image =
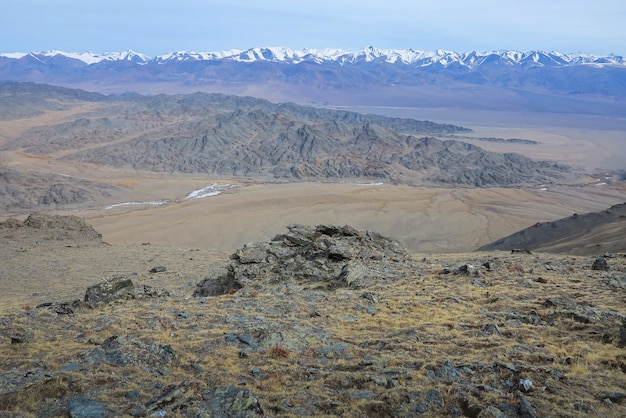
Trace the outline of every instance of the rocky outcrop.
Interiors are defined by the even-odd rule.
[[[262,286],[293,281],[315,287],[330,288],[344,287],[359,288],[367,287],[383,277],[387,280],[394,279],[402,276],[403,271],[411,270],[415,275],[415,269],[405,248],[397,241],[370,231],[360,231],[348,226],[320,225],[316,227],[294,224],[287,227],[289,232],[275,236],[270,242],[254,243],[247,244],[232,255],[227,274],[214,278],[207,278],[198,284],[193,296],[213,296],[234,292],[244,287],[257,288]]]
[[[392,183],[409,183],[422,182],[483,187],[546,183],[565,180],[571,168],[556,163],[536,161],[518,154],[490,152],[469,143],[455,140],[441,140],[442,136],[470,131],[463,127],[404,118],[397,118],[297,105],[292,103],[276,104],[253,98],[198,93],[187,95],[124,98],[94,114],[76,116],[75,120],[65,120],[55,125],[34,128],[0,147],[6,150],[22,150],[31,154],[48,155],[63,150],[62,161],[76,161],[161,172],[206,173],[214,175],[286,180],[376,179]],[[59,205],[76,204],[89,201],[92,197],[86,193],[102,190],[102,186],[84,187],[60,176],[56,176],[39,189],[32,204]]]
[[[130,277],[122,275],[116,275],[105,279],[101,282],[95,285],[88,287],[85,294],[84,301],[91,309],[120,299],[131,299],[135,298],[135,287]]]
[[[31,209],[37,207],[44,209],[84,205],[94,201],[99,198],[105,198],[111,196],[118,188],[114,186],[93,182],[72,177],[50,174],[23,173],[7,167],[0,167],[0,209],[8,211]]]
[[[51,215],[43,213],[33,213],[22,222],[14,218],[10,218],[3,222],[0,222],[0,231],[4,231],[4,238],[8,238],[14,244],[18,243],[23,244],[30,242],[39,242],[44,241],[48,243],[71,241],[79,243],[90,244],[96,245],[102,243],[101,239],[102,235],[97,231],[83,219],[72,215]]]
[[[81,363],[88,367],[101,364],[107,364],[122,367],[132,366],[137,367],[144,367],[156,370],[165,367],[171,367],[178,364],[177,354],[171,346],[157,343],[147,343],[135,340],[126,336],[120,335],[110,337],[100,344],[100,346],[85,353],[81,356]]]

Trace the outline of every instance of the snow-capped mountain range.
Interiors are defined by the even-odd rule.
[[[44,62],[61,57],[77,60],[89,65],[105,62],[126,61],[144,65],[150,63],[163,64],[172,62],[207,61],[224,60],[249,63],[261,61],[292,64],[307,62],[320,64],[327,63],[335,63],[341,65],[352,65],[362,63],[381,62],[422,67],[437,65],[441,67],[459,66],[474,70],[482,65],[499,63],[507,65],[538,66],[592,65],[597,66],[613,65],[626,66],[626,58],[616,55],[597,55],[581,53],[566,54],[558,52],[533,51],[525,52],[509,50],[485,52],[474,51],[462,53],[444,50],[426,51],[411,49],[379,49],[372,46],[355,51],[348,51],[341,49],[307,49],[297,50],[281,47],[261,47],[246,49],[237,49],[215,52],[197,52],[179,51],[151,57],[131,50],[99,54],[89,52],[75,53],[56,51],[21,53],[0,53],[0,58],[20,60],[30,58]]]
[[[195,92],[199,91],[259,97],[275,101],[345,106],[450,107],[581,113],[626,115],[626,60],[623,56],[534,51],[524,52],[510,50],[486,52],[421,51],[413,49],[380,49],[369,47],[354,51],[338,49],[308,49],[296,50],[280,47],[269,47],[210,52],[174,52],[153,57],[132,51],[97,54],[91,53],[70,53],[58,51],[0,54],[0,82],[30,82],[76,88],[103,93],[135,93],[146,94]]]

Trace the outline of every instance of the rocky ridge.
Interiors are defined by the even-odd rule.
[[[408,255],[397,242],[370,232],[330,225],[310,226],[294,225],[271,241],[243,246],[229,260],[213,261],[226,264],[226,273],[212,274],[198,283],[185,284],[195,268],[210,269],[211,263],[195,266],[201,250],[171,257],[169,266],[154,265],[166,247],[121,248],[118,257],[108,262],[130,263],[134,254],[140,258],[141,272],[101,281],[120,284],[99,289],[128,289],[89,309],[86,299],[65,310],[53,302],[16,310],[3,310],[0,319],[0,383],[0,410],[13,415],[64,416],[143,416],[196,415],[253,417],[258,416],[466,416],[481,417],[596,416],[619,417],[626,413],[626,361],[623,350],[626,345],[626,313],[623,302],[626,285],[626,257],[608,258],[603,269],[592,268],[594,259],[523,252],[440,255]],[[66,248],[65,241],[55,241],[59,249],[28,247],[30,264],[44,272],[43,256],[57,250],[79,252],[80,248]],[[351,286],[335,285],[338,268],[358,260],[364,266]],[[208,283],[236,279],[240,285],[204,297],[198,292]],[[169,289],[158,297],[143,292],[141,282]],[[6,259],[10,271],[15,255]]]
[[[75,120],[32,129],[4,145],[0,150],[17,150],[38,155],[49,155],[60,152],[59,161],[74,163],[87,163],[162,172],[203,173],[211,175],[269,180],[381,180],[393,183],[423,183],[486,187],[561,182],[568,178],[571,168],[554,162],[536,161],[519,154],[490,152],[469,143],[434,137],[468,131],[462,127],[408,119],[394,118],[286,104],[274,104],[260,99],[197,93],[191,95],[113,98],[98,112],[79,115]]]
[[[487,251],[521,249],[573,254],[586,255],[609,253],[626,253],[626,243],[623,238],[626,232],[626,203],[614,205],[603,211],[581,214],[574,214],[568,217],[549,222],[541,222],[484,246],[480,247],[477,251]]]
[[[52,209],[70,206],[78,206],[91,203],[96,199],[109,197],[119,189],[115,186],[61,175],[30,173],[24,173],[17,170],[0,166],[0,209],[4,212],[12,212],[37,208],[41,210]]]

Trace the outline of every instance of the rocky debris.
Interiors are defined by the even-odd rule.
[[[12,239],[19,238],[18,236],[31,234],[35,236],[43,234],[46,240],[77,240],[101,242],[102,235],[94,229],[82,219],[76,216],[70,215],[52,215],[41,213],[33,213],[22,222],[12,218],[0,223],[0,230],[6,230],[20,234],[16,237],[12,237]]]
[[[519,415],[523,418],[537,418],[538,416],[535,410],[531,404],[526,397],[521,392],[518,393],[519,403]]]
[[[399,275],[372,279],[363,289],[317,280],[309,274],[284,278],[268,268],[255,278],[243,277],[241,290],[213,297],[189,298],[191,283],[173,290],[169,298],[152,298],[153,288],[135,284],[136,299],[95,309],[52,303],[0,315],[1,335],[27,331],[33,336],[24,344],[10,344],[9,339],[1,338],[0,383],[13,378],[9,371],[38,369],[58,377],[0,398],[8,410],[46,417],[69,416],[69,401],[76,401],[75,414],[89,404],[111,416],[389,416],[397,417],[436,416],[512,417],[519,416],[625,416],[626,395],[622,394],[626,364],[619,336],[624,327],[623,290],[612,287],[610,277],[622,277],[626,269],[626,258],[611,258],[611,272],[598,274],[589,269],[590,258],[539,254],[421,255],[404,263],[401,253],[376,249],[365,232],[327,226],[296,228],[277,241],[244,247],[229,263],[250,267],[272,261],[278,269],[284,268],[273,257],[291,251],[291,258],[312,264],[307,255],[320,251],[311,235],[334,242],[335,248],[323,252],[320,264],[338,263],[335,273],[338,277],[346,264],[356,260],[367,268],[364,274],[386,269]],[[138,268],[154,285],[168,282],[169,274],[150,276],[146,264]],[[186,256],[183,263],[167,260],[168,267],[185,275]],[[437,274],[448,265],[448,275]],[[547,284],[534,280],[546,276]],[[46,362],[33,366],[34,359]]]
[[[103,364],[107,364],[122,367],[132,366],[137,367],[145,367],[160,373],[166,372],[165,367],[172,367],[178,365],[178,358],[173,348],[169,345],[164,345],[157,343],[146,343],[132,339],[126,336],[121,335],[107,338],[100,346],[85,353],[81,356],[81,363],[87,367]]]
[[[98,284],[88,287],[85,294],[84,301],[88,307],[93,308],[121,299],[131,299],[135,298],[135,287],[130,277],[123,275],[117,275],[105,279]]]
[[[608,271],[611,269],[610,268],[607,261],[605,257],[598,257],[600,258],[596,258],[592,264],[591,269],[594,270]]]
[[[6,371],[0,373],[0,411],[7,409],[7,407],[14,403],[18,396],[22,396],[25,391],[33,392],[33,396],[40,397],[35,394],[38,392],[43,396],[50,395],[58,396],[60,393],[56,393],[57,385],[51,384],[60,378],[55,373],[48,371],[45,367],[37,366],[26,369],[17,369]]]
[[[602,399],[607,399],[613,403],[620,404],[626,400],[626,393],[620,392],[611,392],[613,393],[608,393],[602,396]]]
[[[131,408],[128,412],[131,416],[140,417],[149,415],[152,416],[166,416],[167,412],[162,408],[167,408],[171,411],[177,411],[184,407],[189,403],[193,401],[198,390],[198,384],[187,381],[184,381],[177,385],[170,385],[162,389],[159,394],[153,397],[144,404]]]
[[[348,226],[320,225],[316,227],[294,224],[287,227],[288,233],[277,235],[269,242],[247,244],[232,255],[227,274],[216,278],[207,278],[198,284],[193,296],[214,296],[232,292],[245,287],[255,287],[292,281],[327,288],[336,288],[340,287],[361,288],[368,287],[379,279],[391,280],[402,277],[406,270],[416,274],[416,268],[412,263],[406,249],[397,241],[370,231],[360,231]]]
[[[555,308],[555,315],[560,315],[568,317],[578,322],[585,324],[606,322],[607,321],[622,321],[626,320],[626,315],[621,313],[589,306],[582,305],[569,298],[547,298],[544,303],[544,307],[551,307]]]
[[[170,296],[170,292],[168,290],[161,288],[151,286],[147,285],[143,285],[143,294],[147,297],[155,298],[156,297],[163,297]]]
[[[208,412],[212,416],[225,416],[236,418],[249,418],[266,416],[258,399],[254,394],[245,388],[233,387],[227,387],[225,388],[220,388],[207,392],[203,393],[202,409]]]
[[[97,400],[85,397],[81,397],[67,401],[67,409],[69,417],[74,418],[106,418],[111,411],[105,404]]]
[[[162,266],[155,266],[150,269],[149,272],[153,274],[157,273],[164,272],[167,270],[166,267]]]
[[[59,315],[73,315],[77,309],[81,308],[82,304],[80,300],[76,300],[72,302],[47,302],[37,305],[35,309],[46,309],[50,311]]]

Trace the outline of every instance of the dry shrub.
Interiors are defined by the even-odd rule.
[[[277,358],[287,358],[290,356],[291,352],[287,348],[277,345],[275,345],[269,349],[269,353],[272,357]]]

